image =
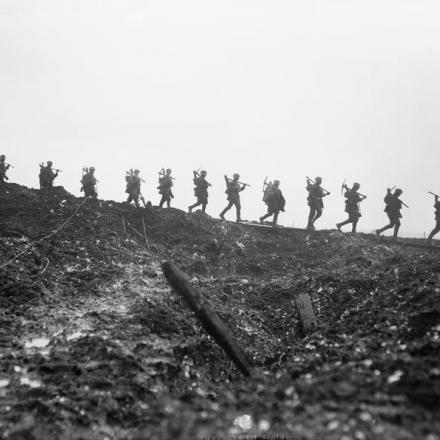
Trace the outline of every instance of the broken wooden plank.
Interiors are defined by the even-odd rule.
[[[192,289],[183,273],[182,273],[169,261],[162,262],[162,269],[166,279],[170,285],[187,303],[204,328],[208,333],[225,352],[231,360],[245,376],[250,376],[253,367],[250,361],[235,340],[231,330],[226,326],[216,313],[207,305],[202,304],[200,295]]]
[[[316,329],[317,325],[317,321],[313,309],[309,294],[305,293],[301,293],[296,299],[296,305],[299,312],[301,321],[305,332],[310,332]]]

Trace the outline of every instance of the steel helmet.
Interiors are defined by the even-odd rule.
[[[53,162],[52,161],[48,161],[47,164],[49,166],[53,165]]]
[[[233,176],[234,179],[239,179],[240,177],[241,176],[237,173],[234,173]]]
[[[206,170],[202,170],[200,174],[203,176],[206,176],[207,175],[207,171]]]

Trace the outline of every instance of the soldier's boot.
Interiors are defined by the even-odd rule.
[[[263,224],[264,220],[270,216],[270,214],[265,214],[265,215],[259,218],[260,225],[261,224]]]
[[[391,224],[389,225],[387,225],[382,228],[375,230],[375,235],[379,237],[384,231],[389,229],[393,227],[393,225]]]
[[[226,207],[219,215],[220,219],[225,220],[225,219],[224,215],[227,211]]]
[[[236,216],[236,222],[239,223],[242,221],[241,218],[241,209],[238,209],[237,207]]]
[[[341,232],[341,227],[347,224],[351,223],[351,221],[350,220],[346,220],[346,221],[339,223],[336,224],[336,226],[339,232],[340,230]]]
[[[205,213],[206,213],[206,209],[207,205],[205,202],[203,205],[202,203],[202,212]]]

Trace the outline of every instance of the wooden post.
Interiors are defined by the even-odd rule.
[[[250,376],[253,367],[250,361],[242,350],[237,344],[231,331],[221,320],[215,312],[207,305],[202,304],[198,293],[192,290],[186,278],[171,262],[166,261],[162,263],[162,269],[166,279],[176,293],[177,292],[186,301],[188,305],[193,311],[195,315],[209,335],[213,338],[218,345],[220,345],[231,360],[240,370],[245,376]]]
[[[147,247],[149,252],[152,252],[151,251],[148,239],[147,238],[145,222],[144,217],[142,217],[142,221],[144,237]]]
[[[125,221],[124,217],[122,217],[122,223],[124,234],[127,235],[127,233]]]
[[[317,321],[314,313],[309,294],[304,293],[299,295],[296,299],[296,305],[298,309],[303,327],[306,333],[315,330],[317,326]]]

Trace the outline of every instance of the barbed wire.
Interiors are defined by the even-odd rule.
[[[27,245],[24,250],[21,251],[8,261],[0,266],[0,270],[6,267],[13,262],[18,258],[28,252],[33,246],[46,240],[54,236],[65,227],[80,210],[84,206],[88,199],[89,198],[85,198],[82,202],[68,218],[61,224],[55,229],[43,237],[38,240],[32,242]]]

